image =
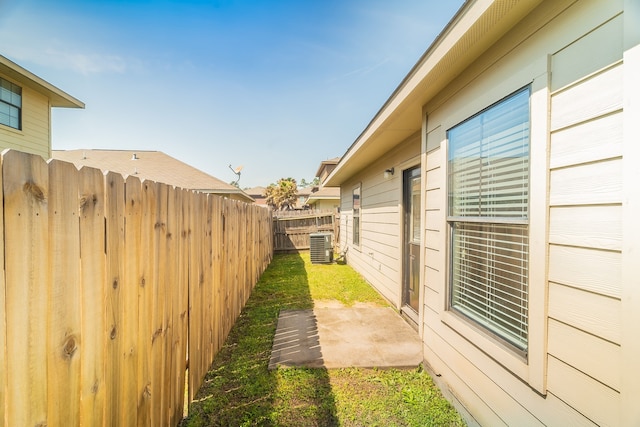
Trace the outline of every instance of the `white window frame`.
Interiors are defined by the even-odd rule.
[[[505,343],[524,358],[528,349],[529,241],[529,219],[530,107],[530,86],[520,89],[449,129],[447,133],[449,156],[453,149],[453,133],[463,132],[455,140],[469,142],[459,147],[460,170],[454,175],[453,165],[448,165],[449,185],[448,221],[450,238],[449,255],[448,307]],[[526,107],[525,115],[511,117],[516,127],[501,128],[504,117],[514,110],[506,110],[513,101],[518,108]],[[453,176],[463,179],[459,185],[460,192],[454,193]],[[485,118],[489,118],[496,112],[500,114],[493,122],[485,123]]]
[[[17,124],[12,124],[10,120],[8,123],[0,122],[0,125],[6,126],[13,129],[22,130],[22,87],[4,78],[0,77],[0,105],[11,110],[17,110]]]
[[[530,208],[529,228],[530,240],[529,244],[530,264],[540,268],[531,268],[529,276],[529,345],[526,359],[514,352],[512,348],[456,313],[448,309],[448,273],[445,269],[446,281],[441,297],[443,311],[440,311],[440,321],[455,333],[448,338],[462,354],[474,354],[479,350],[484,356],[477,361],[487,370],[495,369],[494,361],[542,395],[547,393],[546,369],[547,365],[547,301],[548,287],[547,283],[548,223],[549,219],[548,198],[549,110],[550,106],[549,87],[549,73],[543,73],[528,81],[531,86],[530,111]],[[472,102],[460,101],[449,113],[451,125],[441,124],[447,128],[465,119],[456,115],[456,111],[468,111],[467,118],[474,113],[470,108],[480,111],[491,103],[483,103],[484,97],[480,97]],[[525,70],[509,79],[492,81],[492,88],[504,94],[512,93],[525,84],[528,72]],[[446,153],[448,142],[442,134],[443,147]],[[446,207],[447,197],[444,191],[442,200]],[[446,263],[449,264],[449,256],[445,255]]]
[[[361,247],[362,239],[362,186],[359,182],[357,185],[352,188],[352,213],[353,217],[352,226],[352,244],[356,247]],[[357,198],[355,197],[357,192]]]

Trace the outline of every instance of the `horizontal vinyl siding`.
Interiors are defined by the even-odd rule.
[[[369,174],[362,182],[362,206],[361,221],[362,225],[361,240],[361,262],[363,266],[362,274],[389,300],[394,302],[399,299],[400,257],[401,236],[399,223],[400,215],[399,206],[401,202],[401,174],[395,174],[391,179],[385,180],[380,172],[379,174]]]
[[[620,251],[605,251],[591,248],[564,246],[556,244],[551,244],[549,250],[549,277],[550,281],[597,294],[616,298],[620,298],[622,286],[621,267],[622,259]]]
[[[1,125],[0,126],[0,146],[2,149],[11,148],[26,152],[40,155],[45,159],[49,158],[50,128],[49,123],[50,111],[48,98],[26,87],[22,87],[22,130],[17,130]]]
[[[444,197],[443,176],[445,169],[442,167],[445,149],[441,146],[427,153],[425,172],[426,181],[425,186],[425,219],[424,244],[425,248],[424,275],[425,297],[425,306],[439,312],[443,309],[440,297],[441,289],[441,284],[444,280],[444,273],[443,269],[446,244],[445,210],[443,208]],[[425,328],[429,327],[425,318]]]
[[[617,370],[611,368],[611,364],[618,365],[621,361],[621,349],[618,345],[589,333],[577,329],[564,323],[551,319],[548,326],[549,336],[549,353],[559,360],[571,361],[577,370],[590,373],[593,379],[607,385],[611,388],[619,392],[621,380]],[[557,377],[551,380],[558,381]]]
[[[549,389],[563,400],[572,406],[580,409],[599,425],[604,426],[620,426],[619,415],[620,411],[619,404],[619,393],[594,379],[586,375],[582,372],[550,355],[548,365]],[[590,402],[589,408],[585,408],[585,402]]]
[[[600,425],[619,425],[621,378],[621,305],[622,193],[623,65],[620,61],[622,57],[622,18],[618,16],[551,57],[552,76],[557,76],[558,82],[552,82],[552,87],[561,89],[551,94],[551,105],[549,222],[548,391]],[[584,53],[589,51],[589,43],[596,42],[607,47],[607,58],[613,65],[601,63],[602,55]],[[583,62],[570,60],[579,51],[583,53]]]

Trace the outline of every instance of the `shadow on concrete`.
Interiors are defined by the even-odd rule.
[[[276,332],[274,339],[269,365],[269,369],[274,369],[278,366],[284,366],[289,367],[293,366],[322,367],[324,363],[319,339],[318,326],[316,316],[308,310],[286,310],[281,312],[278,321]]]

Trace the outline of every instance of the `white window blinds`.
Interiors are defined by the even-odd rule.
[[[452,230],[451,253],[451,286],[450,299],[451,307],[522,350],[526,350],[528,334],[528,199],[529,177],[529,92],[528,88],[512,95],[448,131],[449,147],[449,222]]]
[[[453,240],[453,258],[452,275],[454,284],[451,297],[454,308],[521,349],[527,348],[528,279],[528,231],[526,226],[518,225],[504,225],[459,222],[454,225]]]
[[[529,90],[523,90],[457,126],[449,131],[449,172],[452,195],[450,199],[450,215],[464,217],[507,217],[526,218],[528,205],[529,137]]]

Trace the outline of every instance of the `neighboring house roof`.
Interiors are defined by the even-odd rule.
[[[244,192],[252,197],[264,197],[266,189],[265,187],[257,186],[258,187],[248,188],[250,189],[245,189]]]
[[[259,186],[248,189],[245,189],[244,192],[254,199],[256,203],[257,204],[262,205],[266,205],[266,199],[265,194],[266,188],[264,187]]]
[[[74,163],[77,167],[86,166],[119,173],[125,176],[134,175],[140,178],[168,184],[185,189],[190,189],[225,196],[247,202],[254,202],[250,196],[240,189],[224,182],[160,151],[128,150],[75,149],[77,150],[52,150],[52,158]]]
[[[327,176],[331,173],[340,160],[340,157],[335,157],[335,158],[322,161],[317,171],[315,176],[319,178],[321,184],[326,180]]]
[[[77,99],[51,84],[13,62],[0,54],[0,74],[3,74],[40,93],[47,97],[50,101],[52,107],[85,108],[85,104]]]
[[[402,141],[421,130],[423,118],[423,106],[434,100],[435,96],[487,50],[497,40],[504,35],[541,2],[541,0],[521,0],[519,1],[467,1],[431,45],[359,136],[346,152],[336,167],[326,180],[324,185],[337,186],[346,181]]]
[[[313,190],[313,187],[309,186],[310,187],[298,188],[297,192],[298,196],[307,196],[311,194]]]
[[[340,200],[340,187],[322,187],[317,191],[310,194],[307,200],[307,204],[313,203],[317,201],[324,200]]]

